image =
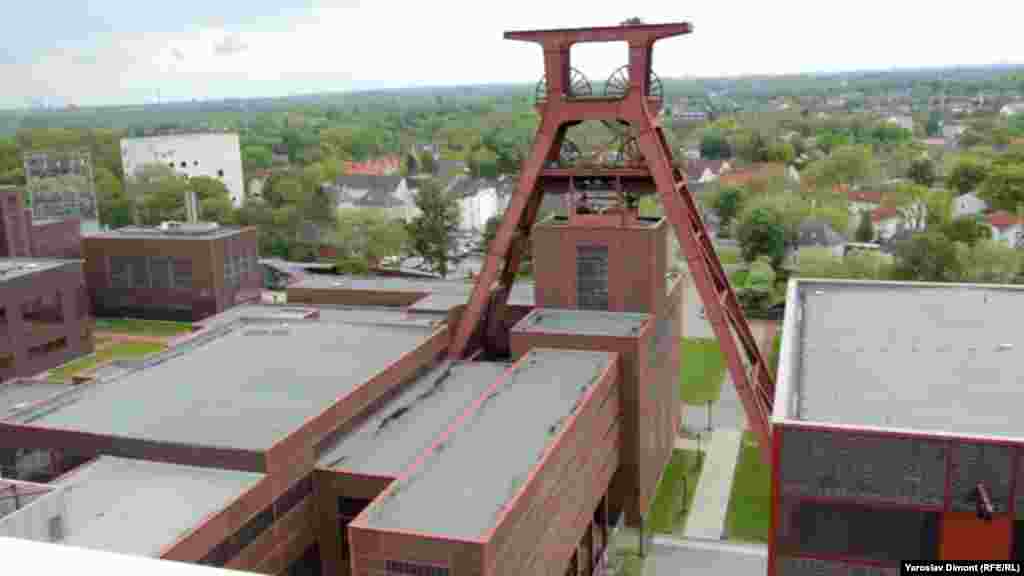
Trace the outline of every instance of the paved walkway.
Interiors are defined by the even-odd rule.
[[[696,489],[691,509],[688,514],[684,536],[688,538],[696,538],[710,540],[718,540],[724,538],[724,527],[733,478],[737,464],[742,442],[742,431],[738,429],[718,429],[713,432],[708,443],[702,471]]]
[[[739,576],[763,576],[767,570],[767,547],[763,545],[715,542],[690,539],[681,539],[656,536],[652,540],[651,552],[645,563],[644,576],[677,576],[683,574],[724,574]]]

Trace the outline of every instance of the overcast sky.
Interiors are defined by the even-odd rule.
[[[651,23],[689,21],[695,26],[694,34],[657,43],[653,68],[662,77],[782,73],[1009,62],[1024,63],[1021,26],[1024,4],[1018,0],[982,0],[948,5],[924,0],[863,0],[843,3],[802,0],[782,2],[632,0],[628,2],[560,0],[514,0],[505,2],[382,0],[185,0],[157,4],[135,0],[62,0],[58,2],[15,2],[4,5],[5,25],[0,40],[0,108],[22,107],[33,101],[83,105],[128,104],[168,100],[269,96],[388,87],[534,81],[543,74],[540,47],[501,39],[504,30],[613,25],[632,15]],[[596,82],[627,61],[623,46],[585,44],[574,48],[574,65]]]

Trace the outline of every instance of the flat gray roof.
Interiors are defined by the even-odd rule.
[[[407,530],[461,539],[480,539],[494,524],[501,509],[518,491],[552,440],[611,361],[612,355],[602,352],[538,349],[530,351],[498,381],[496,388],[468,418],[406,478],[371,505],[365,516],[368,526],[381,530]]]
[[[1024,398],[1024,365],[1020,361],[1024,338],[1016,312],[1024,305],[1024,291],[1018,287],[880,282],[800,281],[791,284],[788,307],[796,307],[786,318],[780,388],[785,405],[779,414],[800,420],[858,426],[914,429],[965,435],[1024,437],[1024,422],[1018,416],[1018,408]]]
[[[156,227],[146,227],[128,226],[111,230],[91,232],[87,237],[91,238],[118,239],[157,239],[190,240],[202,239],[207,240],[228,237],[240,233],[243,228],[235,226],[222,226],[209,231],[202,231],[198,229],[189,229],[185,231],[166,231]]]
[[[438,319],[410,313],[404,310],[392,307],[323,305],[298,304],[245,304],[233,307],[221,313],[195,323],[208,329],[233,323],[242,320],[274,320],[283,321],[299,319],[310,311],[318,312],[320,322],[392,324],[405,324],[425,327],[440,324]]]
[[[82,262],[78,260],[40,259],[32,258],[0,258],[0,283],[10,280],[31,275],[37,273],[56,269],[64,266]]]
[[[144,367],[86,387],[60,408],[33,422],[38,426],[205,446],[263,451],[396,360],[402,354],[415,348],[432,332],[429,326],[389,324],[326,323],[314,321],[269,322],[241,322],[204,333],[146,361]]]
[[[73,388],[71,384],[49,382],[44,380],[14,379],[0,384],[0,422],[27,408],[36,403],[44,401]]]
[[[391,277],[358,277],[309,274],[300,281],[289,287],[304,289],[328,289],[374,291],[408,292],[429,294],[425,300],[415,303],[411,309],[436,310],[442,307],[446,310],[455,305],[466,303],[474,287],[472,282],[460,280],[427,280]],[[509,298],[509,304],[533,306],[534,302],[534,284],[525,282],[519,282],[514,285]],[[435,296],[438,300],[427,301]]]
[[[212,469],[109,457],[105,456],[83,466],[57,484],[64,490],[66,511],[63,544],[106,551],[156,557],[161,550],[201,523],[206,516],[221,510],[262,479],[263,474]]]
[[[398,476],[402,470],[429,447],[452,421],[482,395],[509,366],[502,363],[476,362],[452,364],[445,362],[428,371],[409,385],[406,389],[320,455],[318,465],[324,468],[335,468],[381,476]]]
[[[586,310],[538,308],[532,311],[518,322],[511,330],[515,332],[539,332],[546,333],[625,337],[638,335],[644,324],[652,317],[645,313],[628,313]]]

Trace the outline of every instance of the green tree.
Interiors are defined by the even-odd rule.
[[[421,257],[431,269],[446,278],[452,265],[457,264],[456,247],[456,235],[460,221],[460,212],[456,199],[444,193],[440,185],[436,180],[431,179],[423,181],[414,197],[415,204],[420,212],[407,226],[412,252]]]
[[[733,153],[728,140],[722,132],[716,129],[705,130],[702,135],[700,143],[701,158],[709,160],[724,159],[731,158]]]
[[[875,234],[871,219],[870,212],[864,210],[861,214],[859,223],[855,233],[855,239],[859,242],[869,242],[873,241]]]
[[[769,257],[761,257],[751,264],[742,285],[735,287],[737,298],[745,309],[752,310],[767,310],[771,304],[771,297],[774,289],[776,274]]]
[[[983,239],[968,248],[963,248],[963,255],[960,260],[964,263],[964,281],[980,283],[994,283],[1007,284],[1012,282],[1016,279],[1019,272],[1019,260],[1018,251],[1014,248],[1001,243]]]
[[[935,163],[929,158],[924,157],[915,159],[911,163],[907,175],[909,179],[919,185],[929,187],[935,182],[937,176]]]
[[[339,211],[337,223],[333,233],[329,235],[329,241],[340,253],[340,259],[347,264],[352,260],[358,260],[369,267],[378,265],[383,259],[401,255],[408,242],[408,234],[402,221],[390,218],[384,211],[376,209],[348,209]]]
[[[1019,204],[1024,203],[1024,163],[1019,164],[994,164],[978,195],[988,202],[993,209],[998,209],[1014,211]]]
[[[896,260],[893,269],[894,278],[898,280],[943,282],[957,282],[963,278],[963,264],[961,260],[961,251],[954,242],[937,232],[926,232],[897,243],[895,251]]]
[[[722,229],[728,229],[734,218],[743,210],[744,192],[740,187],[728,186],[721,189],[713,196],[711,207],[715,210],[719,217]]]
[[[926,135],[929,137],[938,137],[942,135],[942,125],[941,114],[936,111],[931,111],[926,124]]]
[[[980,241],[991,239],[991,229],[982,221],[977,218],[970,216],[964,216],[952,220],[941,228],[941,233],[952,241],[964,244],[969,247],[975,246]]]
[[[112,228],[118,228],[133,224],[133,205],[131,200],[124,190],[122,182],[108,169],[104,167],[97,167],[94,173],[100,224]]]
[[[273,157],[271,149],[265,146],[259,146],[251,145],[243,148],[242,152],[243,164],[248,168],[261,170],[271,168],[273,161]]]
[[[229,192],[223,182],[218,179],[207,177],[194,177],[188,181],[187,188],[195,192],[200,210],[200,218],[205,221],[209,221],[221,223],[230,223],[233,218],[233,206]]]
[[[946,179],[946,186],[960,194],[966,194],[977,190],[988,176],[989,170],[988,165],[983,161],[979,159],[971,157],[963,157],[953,167]]]
[[[433,154],[429,151],[420,152],[419,159],[420,173],[426,175],[433,175],[436,171],[436,163]]]
[[[781,215],[777,211],[759,207],[747,213],[736,224],[736,237],[740,245],[742,258],[748,262],[752,262],[761,256],[767,256],[771,261],[773,267],[779,267],[785,254],[785,229]]]
[[[874,157],[869,146],[844,146],[834,150],[830,156],[809,167],[811,178],[817,187],[831,188],[836,185],[851,186],[866,179],[874,173],[875,169]]]

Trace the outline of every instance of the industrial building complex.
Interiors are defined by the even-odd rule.
[[[0,192],[0,316],[5,332],[0,378],[30,375],[92,350],[90,305],[96,314],[189,320],[196,329],[154,356],[113,363],[90,378],[62,384],[17,378],[0,385],[0,517],[0,549],[13,539],[37,541],[10,548],[28,555],[40,541],[78,547],[83,562],[102,562],[101,551],[138,556],[262,574],[384,576],[603,575],[616,530],[629,525],[645,540],[654,499],[682,425],[680,383],[683,291],[691,282],[699,295],[752,432],[772,472],[768,575],[893,575],[906,559],[1007,559],[1023,555],[1024,429],[1017,431],[1019,326],[1011,311],[1024,292],[1010,287],[800,280],[789,281],[777,384],[748,324],[657,121],[663,94],[650,65],[654,41],[691,32],[688,23],[506,33],[506,38],[542,44],[546,71],[536,95],[542,125],[476,282],[305,274],[289,283],[286,263],[266,261],[276,285],[286,288],[288,305],[257,305],[265,278],[257,256],[257,230],[197,222],[193,199],[188,222],[110,230],[82,239],[83,261],[44,259],[32,249],[70,255],[58,240],[32,240],[53,223],[28,224],[17,193]],[[158,159],[189,175],[217,169],[238,136],[174,141],[184,155],[162,140],[124,142],[125,168]],[[609,79],[602,95],[575,81],[568,50],[576,43],[626,42],[630,62]],[[620,166],[565,167],[571,128],[587,120],[607,122],[621,137]],[[635,198],[657,194],[665,217],[641,218]],[[545,195],[563,197],[567,214],[542,219],[537,216]],[[533,281],[515,284],[526,241],[531,244]],[[672,271],[673,241],[690,267],[686,278]]]

